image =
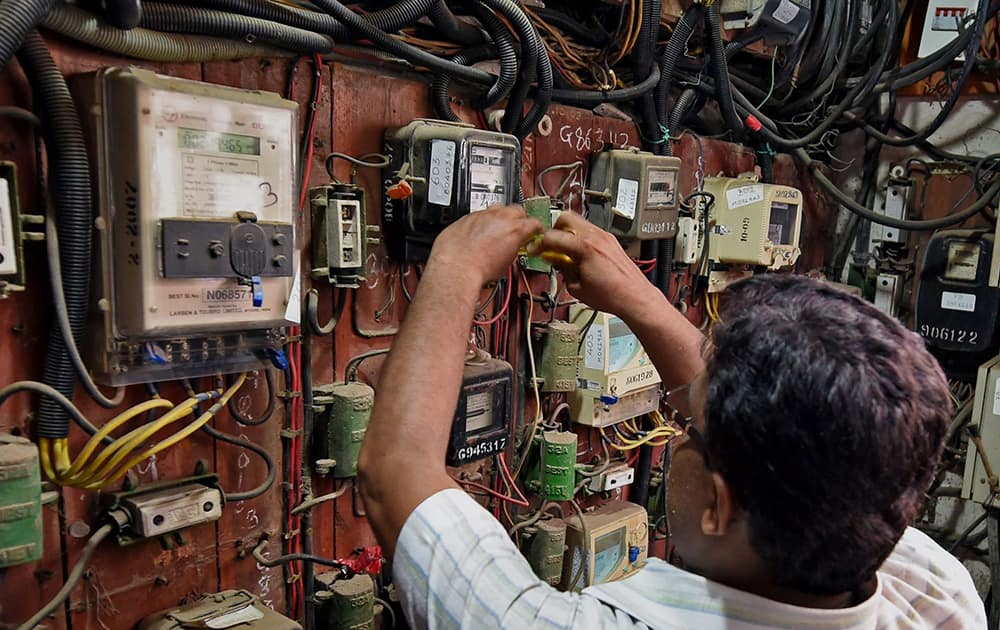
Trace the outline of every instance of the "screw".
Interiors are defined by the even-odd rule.
[[[224,253],[225,249],[221,241],[212,241],[209,245],[209,252],[212,257],[217,258],[221,257]]]
[[[161,515],[156,515],[153,519],[153,524],[158,526],[163,524],[164,520],[165,520],[163,516]]]
[[[286,235],[282,233],[276,233],[273,237],[273,244],[277,246],[283,246],[286,241]]]
[[[169,581],[166,577],[162,575],[157,575],[154,581],[155,585],[159,586],[163,586],[168,585]]]
[[[204,503],[203,508],[204,512],[211,512],[214,508],[214,504],[211,502],[208,502]]]
[[[284,266],[287,260],[286,256],[280,255],[276,255],[272,260],[273,266],[280,268]]]

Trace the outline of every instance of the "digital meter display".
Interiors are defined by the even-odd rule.
[[[472,144],[470,156],[470,211],[475,212],[507,201],[507,191],[509,187],[508,176],[508,164],[510,157],[509,152],[501,149]]]
[[[260,155],[260,139],[256,137],[222,132],[216,132],[187,128],[178,128],[178,144],[180,148],[201,151],[209,151],[245,155]]]
[[[608,371],[612,373],[617,372],[625,368],[637,354],[644,351],[635,335],[619,317],[609,319],[609,360]]]
[[[594,582],[604,582],[619,564],[623,556],[625,536],[625,529],[621,528],[597,538],[594,545]]]

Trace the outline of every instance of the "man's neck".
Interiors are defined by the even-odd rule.
[[[775,585],[768,582],[759,582],[748,584],[727,584],[733,587],[776,601],[800,607],[822,609],[838,609],[851,607],[859,604],[873,594],[875,590],[875,580],[873,579],[851,591],[832,595],[823,595],[811,594]]]

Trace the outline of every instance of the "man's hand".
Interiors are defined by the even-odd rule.
[[[447,269],[449,274],[467,276],[479,286],[502,277],[515,258],[520,247],[526,243],[533,235],[542,231],[543,227],[539,221],[528,217],[520,206],[497,206],[486,210],[469,214],[452,224],[436,237],[427,267]]]
[[[624,310],[635,304],[638,297],[644,292],[655,290],[621,246],[614,236],[602,230],[575,213],[563,211],[553,229],[547,232],[542,240],[529,248],[529,252],[536,255],[540,253],[563,273],[568,289],[572,295],[593,308],[622,316]],[[572,263],[550,256],[545,256],[550,252],[567,255]]]

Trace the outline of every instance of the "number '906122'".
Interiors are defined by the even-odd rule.
[[[921,324],[919,332],[926,339],[973,345],[977,344],[979,340],[979,332],[938,326],[931,326],[927,324]]]

